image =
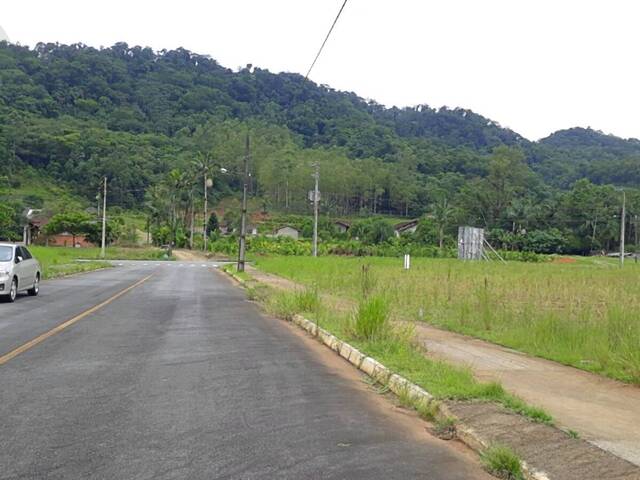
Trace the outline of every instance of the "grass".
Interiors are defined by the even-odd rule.
[[[373,258],[323,257],[314,259],[302,257],[265,257],[257,260],[257,267],[309,286],[313,285],[323,294],[328,294],[358,302],[362,295],[363,268],[373,272],[375,279],[371,288],[384,293],[389,305],[391,317],[397,320],[424,321],[439,327],[484,339],[525,352],[630,383],[640,384],[640,283],[638,277],[640,266],[628,261],[624,269],[617,268],[616,262],[606,258],[577,258],[568,263],[553,261],[538,264],[514,262],[505,264],[486,262],[463,262],[453,259],[413,259],[411,271],[402,271],[402,260],[393,258]]]
[[[61,247],[53,247],[31,246],[30,249],[41,265],[44,279],[54,278],[71,274],[95,270],[97,269],[111,267],[110,263],[106,262],[100,260],[100,248],[84,248],[80,249]],[[119,259],[140,260],[159,259],[164,252],[159,249],[128,249],[116,247],[108,247],[106,253],[106,259]],[[77,259],[87,259],[92,260],[87,262],[77,262]]]
[[[519,398],[509,394],[498,383],[481,383],[475,380],[470,370],[425,357],[423,350],[412,342],[410,330],[389,327],[375,331],[374,335],[362,336],[354,326],[355,317],[363,314],[356,312],[352,315],[345,315],[332,309],[321,301],[317,290],[304,290],[297,292],[272,291],[266,300],[266,307],[272,314],[291,320],[295,314],[302,314],[315,321],[318,325],[350,343],[364,353],[376,359],[392,370],[424,388],[438,399],[477,400],[495,401],[536,421],[548,423],[552,423],[552,418],[542,410],[528,405]],[[422,415],[428,417],[433,415],[433,405],[412,405]],[[381,313],[376,306],[375,317]],[[309,300],[313,295],[316,300]]]
[[[506,480],[524,480],[524,476],[522,471],[520,459],[510,448],[502,445],[494,445],[481,453],[481,459],[484,466],[490,473],[498,478]]]

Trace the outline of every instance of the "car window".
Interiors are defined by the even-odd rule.
[[[0,246],[0,262],[4,262],[11,261],[13,257],[13,248],[10,246]]]
[[[27,260],[28,259],[32,259],[32,256],[28,249],[25,247],[21,247],[21,248],[23,255],[23,259]]]

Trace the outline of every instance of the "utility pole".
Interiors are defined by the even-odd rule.
[[[208,187],[207,168],[205,168],[203,173],[204,201],[204,209],[203,232],[203,242],[204,240],[203,246],[205,253],[207,250],[207,225],[208,203]]]
[[[107,191],[107,177],[105,176],[103,180],[104,182],[103,198],[102,221],[101,249],[101,258],[105,258],[106,254],[106,213]]]
[[[313,257],[318,257],[318,218],[319,196],[319,163],[315,161],[314,165],[315,169],[313,176],[315,180],[314,193],[313,197],[314,207],[314,216],[313,239]]]
[[[243,192],[242,205],[241,227],[239,245],[239,251],[237,267],[237,272],[243,272],[245,269],[246,236],[247,198],[247,194],[249,175],[249,134],[247,133],[245,145],[244,166]]]
[[[623,189],[623,198],[621,218],[620,242],[620,267],[624,267],[625,240],[625,234],[626,212],[626,194]]]
[[[191,251],[193,249],[194,233],[195,211],[195,207],[193,191],[193,186],[190,193],[190,211],[191,209],[190,216],[190,232],[189,247]]]

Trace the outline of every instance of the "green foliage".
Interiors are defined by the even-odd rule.
[[[370,218],[372,219],[361,220],[354,222],[349,231],[351,238],[356,238],[366,244],[373,245],[378,245],[390,239],[394,236],[394,230],[391,224],[386,220],[382,218]]]
[[[21,228],[19,220],[19,215],[15,208],[8,204],[0,204],[0,239],[11,240],[17,240],[21,238]]]

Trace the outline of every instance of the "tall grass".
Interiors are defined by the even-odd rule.
[[[375,288],[385,294],[391,317],[406,320],[421,320],[443,328],[485,339],[536,355],[628,382],[640,384],[640,267],[630,262],[624,269],[615,268],[605,259],[581,259],[573,263],[530,263],[510,262],[506,265],[486,262],[462,262],[451,259],[413,259],[411,271],[403,271],[401,258],[367,258],[321,257],[312,262],[303,257],[273,257],[258,259],[258,267],[306,285],[316,284],[320,292],[350,299],[358,303],[362,297],[363,267],[367,265],[368,275],[375,275]]]
[[[367,340],[372,340],[384,338],[389,335],[389,308],[385,299],[380,296],[375,296],[370,298],[362,299],[355,314],[354,329],[355,335],[360,338]]]
[[[363,352],[380,361],[393,371],[402,375],[426,389],[438,399],[479,400],[495,401],[536,421],[548,423],[552,423],[552,418],[542,410],[528,405],[520,399],[505,392],[501,385],[495,382],[483,383],[476,381],[469,369],[455,366],[428,358],[420,347],[412,341],[412,329],[394,327],[390,324],[386,300],[378,292],[362,299],[357,309],[353,314],[337,311],[321,299],[316,288],[306,290],[285,292],[272,290],[266,301],[266,308],[274,315],[291,320],[295,314],[303,314],[340,338],[348,341]],[[417,405],[419,413],[428,417],[433,406]]]

